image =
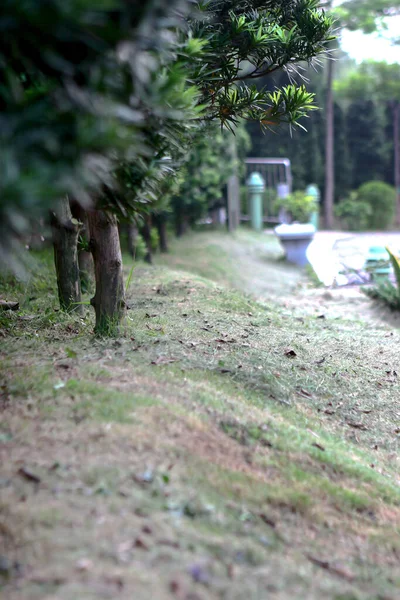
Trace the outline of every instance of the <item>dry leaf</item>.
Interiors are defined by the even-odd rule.
[[[310,398],[314,397],[312,395],[312,394],[307,391],[303,389],[299,389],[301,390],[297,391],[297,394],[303,397]]]
[[[159,357],[150,363],[153,365],[157,365],[173,363],[178,361],[178,359],[171,357],[172,358],[164,357]]]
[[[18,470],[18,474],[20,475],[27,480],[37,484],[39,484],[41,481],[40,477],[39,477],[24,467],[22,467]]]
[[[312,447],[313,446],[317,448],[322,451],[325,451],[325,448],[323,446],[316,442],[312,443]]]
[[[368,428],[367,426],[362,423],[358,423],[347,421],[347,425],[356,429],[363,430],[367,430]]]

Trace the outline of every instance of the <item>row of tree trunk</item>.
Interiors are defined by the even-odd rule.
[[[114,215],[102,210],[92,209],[85,211],[82,206],[66,197],[60,201],[51,215],[54,255],[60,306],[64,310],[81,314],[83,310],[82,292],[95,291],[90,303],[94,308],[96,317],[95,333],[102,335],[112,335],[118,333],[120,324],[126,311],[126,307],[122,257],[118,221]],[[165,253],[168,249],[167,240],[166,215],[156,215],[154,220],[159,236],[160,250]],[[146,261],[152,264],[151,235],[151,217],[147,216],[144,220],[140,232],[146,244]],[[128,249],[135,259],[137,238],[139,231],[135,224],[128,224]]]
[[[95,285],[95,294],[89,303],[94,307],[96,316],[95,333],[109,335],[117,332],[126,308],[121,251],[118,226],[116,217],[104,211],[91,209],[86,212],[83,208],[66,197],[59,202],[55,211],[51,213],[54,254],[59,300],[62,309],[71,312],[82,313],[82,289],[89,292],[93,285],[93,277]]]

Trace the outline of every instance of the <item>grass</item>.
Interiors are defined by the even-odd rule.
[[[82,318],[57,311],[55,284],[47,254],[39,256],[34,278],[26,285],[4,280],[1,291],[3,298],[20,300],[21,311],[1,313],[2,388],[0,437],[2,461],[0,527],[3,592],[9,600],[119,598],[225,598],[321,598],[370,600],[397,598],[400,508],[398,449],[399,382],[395,373],[400,357],[399,333],[388,326],[350,318],[317,318],[320,313],[303,314],[301,303],[307,280],[280,261],[275,241],[241,231],[233,240],[226,234],[198,234],[173,244],[171,255],[153,268],[136,264],[129,292],[130,309],[120,338],[102,339],[93,338],[93,316],[88,309]],[[270,273],[272,283],[287,269],[288,279],[280,283],[280,300],[257,282],[247,287],[249,275]]]

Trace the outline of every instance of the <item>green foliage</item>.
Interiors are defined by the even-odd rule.
[[[276,209],[283,209],[290,214],[291,220],[303,223],[309,222],[312,213],[318,211],[318,204],[314,196],[308,195],[301,191],[296,191],[284,198],[278,198],[275,205]]]
[[[400,311],[400,293],[399,288],[396,288],[390,281],[386,280],[387,281],[381,281],[371,288],[367,287],[363,287],[363,292],[372,299],[379,301],[383,303],[393,310]]]
[[[382,302],[393,310],[400,310],[400,259],[386,246],[386,250],[389,255],[390,262],[393,269],[395,280],[395,284],[392,284],[389,280],[379,281],[377,285],[371,288],[363,288],[364,293],[373,299],[375,299]]]
[[[192,77],[198,84],[202,92],[201,102],[207,106],[213,118],[218,117],[221,123],[231,128],[243,117],[258,121],[266,128],[284,122],[297,126],[299,117],[306,115],[312,106],[313,95],[308,93],[303,86],[292,84],[275,89],[268,86],[260,90],[254,84],[254,80],[282,69],[293,71],[293,64],[303,61],[309,63],[326,50],[326,45],[331,38],[333,20],[318,8],[318,0],[280,0],[276,1],[246,0],[239,2],[232,0],[202,0],[197,3],[201,12],[191,22],[192,36],[203,41],[201,60],[193,64]]]
[[[223,202],[223,190],[228,178],[234,171],[237,161],[234,152],[234,140],[232,134],[227,131],[221,131],[214,126],[209,126],[201,131],[194,141],[186,163],[181,172],[182,182],[178,193],[173,197],[171,202],[174,213],[176,224],[186,219],[190,225],[204,215],[215,202]]]
[[[392,186],[380,181],[371,181],[362,185],[357,191],[357,199],[362,202],[368,204],[371,208],[371,214],[369,218],[368,225],[369,229],[386,229],[392,224],[395,212],[396,192]]]
[[[341,21],[348,29],[353,30],[360,29],[366,33],[371,33],[377,30],[377,26],[384,29],[386,25],[384,18],[400,14],[400,4],[399,0],[347,0],[342,3],[336,9],[337,14]]]
[[[138,260],[143,260],[147,253],[147,247],[142,235],[138,232],[135,239],[135,259]]]
[[[154,155],[154,143],[147,130],[149,123],[157,123],[165,141],[167,127],[172,141],[178,140],[182,127],[187,128],[183,116],[198,117],[197,89],[187,83],[185,74],[171,64],[175,59],[170,57],[171,45],[177,44],[176,27],[181,24],[187,8],[184,0],[152,2],[112,0],[104,2],[65,0],[49,0],[45,3],[29,0],[21,3],[5,0],[0,7],[0,167],[0,201],[1,241],[0,254],[4,259],[11,235],[23,232],[29,218],[42,215],[57,198],[66,193],[87,204],[89,194],[105,186],[113,189],[117,180],[112,174],[116,163],[139,156]],[[149,48],[148,39],[155,40]],[[121,208],[115,200],[114,206]]]
[[[340,202],[335,208],[335,216],[340,219],[347,229],[351,231],[360,231],[368,229],[373,210],[371,206],[368,202],[360,200],[356,192],[352,192],[348,198]]]
[[[0,182],[1,240],[4,252],[10,234],[22,234],[29,218],[43,215],[56,199],[66,193],[87,204],[90,198],[100,199],[103,206],[125,217],[137,212],[148,212],[158,201],[163,180],[184,162],[197,132],[207,123],[214,121],[233,130],[242,117],[257,120],[265,130],[285,122],[292,127],[313,108],[313,95],[302,86],[291,84],[276,87],[270,84],[260,91],[253,81],[281,69],[291,72],[300,61],[310,62],[323,53],[331,37],[332,19],[319,9],[317,0],[242,1],[224,0],[146,0],[108,0],[102,3],[91,0],[49,0],[45,3],[29,0],[22,3],[4,0],[0,9]],[[163,161],[167,156],[173,161],[167,167]]]

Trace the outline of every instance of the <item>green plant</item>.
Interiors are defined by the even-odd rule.
[[[358,196],[357,192],[351,192],[350,196],[344,200],[340,201],[338,205],[335,208],[335,216],[340,219],[347,229],[354,231],[361,231],[367,229],[372,215],[372,207],[368,202],[360,200]]]
[[[135,240],[135,259],[137,260],[143,260],[147,252],[146,244],[141,234],[138,233]]]
[[[371,208],[371,213],[368,222],[368,227],[372,229],[385,229],[389,227],[393,220],[395,212],[396,192],[393,186],[380,181],[371,181],[362,185],[357,191],[357,197],[360,202],[367,203]]]
[[[296,191],[284,198],[278,198],[275,204],[275,210],[283,209],[288,213],[292,221],[304,223],[308,222],[312,213],[318,211],[318,204],[316,200],[313,196],[305,194],[303,191]]]
[[[388,280],[382,281],[372,288],[363,288],[363,292],[371,298],[383,302],[393,310],[400,310],[400,258],[393,254],[390,249],[386,247],[387,252],[388,252],[395,276],[395,285]]]

